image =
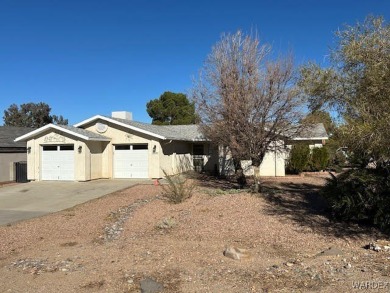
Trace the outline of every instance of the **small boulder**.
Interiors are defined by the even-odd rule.
[[[381,246],[380,246],[376,243],[370,243],[364,247],[365,249],[372,250],[378,252],[382,250]]]
[[[227,257],[235,260],[246,259],[250,258],[251,256],[250,252],[246,249],[239,248],[235,247],[228,247],[224,250],[223,255]]]
[[[163,285],[150,278],[146,278],[142,280],[141,279],[140,285],[141,289],[141,293],[155,293],[163,291],[164,288]]]

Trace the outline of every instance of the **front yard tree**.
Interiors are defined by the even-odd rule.
[[[194,124],[196,121],[195,108],[194,103],[190,102],[185,94],[169,92],[165,92],[157,99],[152,100],[147,103],[147,112],[152,119],[152,124],[163,125],[179,125]]]
[[[68,124],[68,120],[63,118],[62,116],[50,115],[51,108],[48,104],[41,102],[39,103],[31,103],[21,104],[20,107],[15,104],[10,105],[8,109],[4,111],[3,121],[5,126],[14,126],[27,127],[38,128],[47,124],[52,123],[66,125]]]
[[[337,110],[344,121],[338,132],[341,140],[351,154],[348,160],[357,164],[357,168],[353,168],[345,172],[329,181],[322,192],[332,209],[332,213],[337,219],[374,224],[385,232],[390,232],[390,219],[389,215],[390,205],[390,138],[389,133],[390,123],[390,26],[383,18],[370,16],[362,23],[358,23],[354,26],[348,26],[337,32],[338,41],[331,53],[331,66],[326,69],[314,64],[303,67],[300,85],[311,98],[311,108],[332,107]]]
[[[373,160],[382,167],[389,168],[390,163],[390,138],[389,134],[390,124],[390,27],[383,19],[370,16],[363,23],[352,26],[348,26],[343,30],[337,31],[338,43],[331,53],[331,68],[322,68],[315,64],[310,64],[302,68],[299,84],[310,97],[310,105],[313,110],[325,107],[332,107],[338,111],[344,122],[339,131],[344,146],[361,158],[364,168],[368,160]]]
[[[299,93],[294,86],[294,70],[292,58],[284,58],[274,61],[269,60],[271,47],[267,45],[260,45],[258,38],[246,35],[239,31],[234,34],[223,34],[219,42],[215,44],[202,69],[193,89],[193,96],[201,122],[201,129],[208,138],[219,146],[227,148],[232,156],[236,170],[240,169],[241,160],[251,160],[255,171],[255,188],[258,188],[259,178],[259,167],[267,151],[274,150],[275,142],[297,130],[297,123],[301,117],[300,107],[303,102]]]

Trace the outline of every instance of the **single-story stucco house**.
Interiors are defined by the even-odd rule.
[[[19,141],[15,142],[15,137],[16,138],[34,130],[31,128],[24,127],[4,126],[0,126],[0,182],[6,182],[15,180],[15,163],[18,162],[27,161],[27,156],[26,141]]]
[[[65,126],[49,124],[19,137],[15,141],[27,141],[28,180],[66,180],[85,181],[103,178],[164,178],[164,171],[169,174],[174,174],[192,169],[214,172],[218,172],[219,168],[220,156],[217,148],[204,138],[196,125],[153,125],[132,120],[131,113],[127,112],[113,112],[111,117],[96,115],[73,126]],[[285,158],[272,159],[272,154],[268,154],[261,167],[261,174],[267,176],[284,176]],[[315,131],[310,133],[309,137],[297,137],[296,140],[306,140],[313,144],[323,144],[328,137],[321,123]],[[275,164],[279,165],[275,169]]]

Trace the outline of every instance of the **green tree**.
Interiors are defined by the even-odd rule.
[[[193,103],[190,102],[185,94],[169,92],[165,92],[157,99],[152,100],[147,103],[147,112],[152,119],[152,124],[163,125],[181,125],[192,124],[196,123],[195,107]]]
[[[51,108],[48,104],[41,102],[39,103],[31,103],[21,104],[20,107],[15,104],[10,105],[8,109],[4,111],[3,121],[5,126],[14,126],[27,127],[38,128],[47,124],[52,123],[66,125],[68,124],[68,120],[63,118],[63,116],[50,115]]]
[[[323,123],[324,126],[328,134],[329,135],[333,134],[335,130],[336,126],[332,118],[329,113],[329,112],[321,110],[316,110],[310,113],[304,118],[302,120],[303,123],[310,124]]]
[[[290,152],[288,161],[287,166],[287,171],[294,174],[298,174],[307,169],[308,164],[309,162],[310,154],[310,150],[309,145],[301,143],[298,143],[293,145]]]
[[[327,148],[325,147],[316,147],[311,150],[310,163],[310,167],[312,171],[321,171],[325,170],[329,163],[329,153]]]
[[[337,31],[338,42],[336,46],[331,52],[331,67],[323,68],[315,64],[309,64],[301,69],[301,76],[299,84],[310,97],[310,109],[317,110],[324,107],[328,107],[336,109],[345,122],[340,128],[340,138],[344,146],[361,159],[362,166],[366,165],[369,160],[374,160],[378,165],[389,169],[390,155],[390,138],[389,133],[390,123],[390,26],[381,17],[368,16],[363,23],[359,23],[354,26],[348,26],[343,30]]]
[[[310,97],[310,108],[314,110],[326,107],[334,108],[344,120],[337,132],[343,144],[353,156],[348,158],[360,165],[330,180],[322,191],[323,195],[327,198],[336,218],[351,221],[364,221],[378,226],[385,231],[390,232],[390,137],[389,133],[390,125],[390,25],[386,23],[382,17],[368,16],[363,23],[358,23],[354,26],[348,26],[336,33],[338,40],[336,47],[331,51],[331,68],[322,68],[315,64],[310,64],[302,68],[301,73],[300,85]],[[370,160],[370,168],[367,167]]]

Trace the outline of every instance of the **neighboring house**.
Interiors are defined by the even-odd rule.
[[[285,176],[286,163],[288,159],[290,150],[292,145],[299,142],[303,142],[308,145],[311,149],[315,147],[322,147],[329,138],[325,129],[322,123],[313,124],[306,126],[299,130],[297,134],[292,135],[288,135],[289,139],[281,137],[281,139],[270,144],[269,150],[264,157],[260,167],[260,176]],[[228,153],[227,155],[220,157],[219,172],[227,175],[231,175],[235,173],[233,161]],[[254,175],[254,171],[250,160],[241,161],[241,165],[246,176]]]
[[[0,182],[15,181],[15,171],[14,166],[15,162],[27,161],[27,155],[26,142],[22,141],[15,142],[14,140],[18,137],[32,131],[31,128],[22,127],[4,126],[0,126]]]
[[[84,181],[102,178],[161,178],[165,176],[163,170],[169,174],[174,174],[192,169],[217,172],[220,160],[217,148],[213,147],[211,143],[203,137],[197,125],[152,125],[131,120],[131,113],[125,112],[113,112],[111,117],[96,115],[73,126],[64,126],[49,124],[17,138],[16,141],[27,141],[27,147],[30,151],[27,156],[29,180],[69,180]]]

